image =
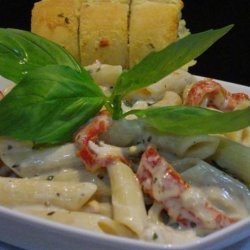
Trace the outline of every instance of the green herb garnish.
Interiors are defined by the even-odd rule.
[[[158,237],[157,233],[154,232],[152,236],[152,240],[157,240],[158,238]]]
[[[232,27],[234,26],[230,25],[223,28],[216,30],[210,30],[203,32],[189,35],[186,37],[171,44],[164,49],[158,52],[153,52],[144,58],[140,63],[136,65],[130,70],[125,72],[119,77],[118,81],[115,86],[112,94],[112,98],[115,104],[114,113],[114,118],[120,119],[122,114],[121,107],[121,101],[124,96],[134,91],[150,85],[158,81],[164,77],[178,69],[182,66],[201,55],[205,51],[214,43],[228,32]]]
[[[153,108],[142,110],[132,110],[124,115],[134,114],[138,117],[145,121],[148,126],[157,130],[162,133],[167,133],[177,135],[195,135],[204,134],[223,133],[241,129],[243,127],[249,126],[250,122],[250,107],[245,109],[232,112],[226,112],[224,113],[208,109],[198,107],[182,106],[167,106],[169,107]]]
[[[1,119],[0,126],[0,134],[14,137],[19,139],[30,140],[37,144],[46,143],[60,143],[70,141],[74,132],[84,123],[94,116],[101,109],[105,102],[105,97],[97,85],[93,83],[89,75],[85,75],[74,70],[66,66],[52,65],[39,68],[30,72],[0,103],[0,115]]]
[[[6,78],[11,80],[16,83],[20,82],[26,74],[28,74],[31,70],[36,69],[42,66],[53,65],[63,65],[68,66],[77,71],[81,72],[82,70],[78,63],[75,60],[65,49],[58,45],[46,39],[26,31],[19,30],[15,29],[6,29],[0,28],[0,75]]]
[[[122,115],[121,106],[121,101],[123,97],[131,92],[147,86],[159,80],[200,55],[214,43],[231,29],[232,25],[223,28],[190,35],[176,42],[159,52],[152,53],[131,69],[122,73],[115,86],[111,98],[106,97],[100,88],[93,80],[87,71],[79,65],[71,55],[64,49],[52,42],[26,31],[11,29],[0,29],[0,75],[18,84],[0,103],[0,136],[9,136],[19,139],[32,141],[38,144],[44,143],[51,144],[67,142],[72,139],[72,135],[79,127],[97,114],[104,104],[112,114],[114,119],[119,119],[131,113],[135,114],[147,124],[160,132],[181,135],[219,133],[238,130],[250,125],[249,116],[249,108],[239,111],[224,113],[198,108],[183,106],[143,110],[136,110]]]

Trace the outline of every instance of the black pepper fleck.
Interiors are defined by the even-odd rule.
[[[63,13],[59,13],[61,14],[58,14],[58,17],[64,18],[64,14]]]
[[[97,177],[101,180],[105,177],[101,174],[98,174]]]
[[[101,68],[99,67],[96,69],[96,73],[97,72],[101,71]]]
[[[11,166],[13,167],[11,168],[17,168],[21,165],[17,164],[15,164]]]
[[[71,23],[70,22],[68,17],[65,17],[65,23],[67,24]]]
[[[155,47],[153,43],[149,43],[148,46],[149,48],[154,49],[155,49]]]
[[[51,216],[51,215],[55,214],[55,211],[50,211],[52,212],[47,213],[47,216]]]
[[[49,177],[48,175],[47,180],[50,181],[54,179],[54,176],[52,175],[50,176]]]
[[[195,228],[196,227],[196,223],[192,222],[190,224],[191,228]]]

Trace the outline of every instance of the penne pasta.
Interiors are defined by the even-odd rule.
[[[118,79],[122,72],[122,67],[119,65],[110,65],[104,64],[96,63],[85,67],[86,69],[91,75],[95,81],[97,83],[100,85],[109,87],[113,87]]]
[[[221,137],[220,142],[218,148],[213,156],[211,157],[213,161],[215,161],[219,166],[243,181],[249,186],[250,184],[250,170],[249,166],[250,160],[250,148],[236,142]]]
[[[110,203],[111,202],[99,202],[95,200],[92,200],[85,204],[81,210],[82,211],[91,213],[100,214],[106,216],[110,218],[112,218],[112,207]]]
[[[250,147],[250,127],[246,127],[248,128],[244,128],[244,129],[233,132],[231,132],[224,134],[228,139],[229,137],[229,139],[244,145]]]
[[[117,162],[108,167],[108,172],[111,183],[112,199],[113,215],[115,220],[125,225],[138,235],[141,233],[144,227],[146,218],[146,211],[143,200],[142,192],[136,177],[132,170],[126,165],[120,162]]]
[[[168,151],[182,158],[187,157],[205,159],[214,154],[219,144],[219,138],[218,138],[214,136],[205,135],[195,136],[172,136],[165,135],[161,136],[158,136],[152,137],[152,143],[158,146],[161,150]]]
[[[0,138],[0,157],[4,163],[18,175],[22,177],[30,177],[38,175],[50,175],[56,171],[61,170],[65,168],[76,168],[82,166],[81,162],[76,156],[76,152],[75,145],[70,143],[60,146],[56,146],[47,148],[35,149],[32,148],[33,146],[31,142],[22,142],[8,138]]]
[[[159,101],[153,104],[152,107],[158,107],[173,106],[177,106],[182,104],[182,100],[180,96],[176,93],[172,91],[166,91],[162,99]]]
[[[182,70],[178,70],[165,77],[159,81],[151,85],[146,88],[150,93],[150,97],[151,96],[155,99],[159,99],[163,97],[164,93],[167,91],[172,91],[178,94],[182,94],[186,86],[187,86],[195,82],[195,77],[186,71]]]
[[[19,205],[23,205],[27,204],[32,205],[37,205],[54,206],[71,210],[79,210],[95,193],[97,188],[94,184],[90,183],[69,183],[59,182],[43,181],[27,179],[18,179],[14,178],[0,177],[0,204],[11,207]]]
[[[101,233],[167,244],[176,244],[193,241],[214,231],[230,225],[249,216],[250,206],[250,192],[246,186],[210,164],[222,169],[250,185],[249,158],[250,154],[248,144],[249,128],[225,134],[213,135],[180,136],[160,133],[150,127],[145,120],[138,118],[132,114],[118,120],[112,119],[112,114],[103,107],[99,114],[81,127],[72,136],[73,143],[50,146],[33,145],[30,141],[21,141],[5,137],[0,137],[0,205],[55,222]],[[192,75],[182,70],[178,70],[160,81],[128,95],[121,106],[125,112],[135,109],[144,109],[152,107],[163,107],[171,105],[183,105],[183,94],[185,99],[186,91],[196,80]],[[86,67],[93,78],[110,96],[112,88],[122,72],[122,66],[105,65],[98,62]],[[124,14],[129,1],[97,1],[83,0],[81,11],[81,27],[88,24],[87,16],[93,18],[101,10],[101,6],[114,11],[116,6]],[[141,12],[151,5],[155,11],[160,5],[171,9],[179,0],[164,1],[147,1],[140,0],[132,2],[132,10]],[[86,37],[81,37],[82,50],[92,36],[97,30]],[[109,14],[105,24],[109,35],[109,29],[113,24],[109,22]],[[82,52],[82,58],[94,59]],[[119,59],[124,48],[120,47],[121,51],[114,60]],[[95,56],[100,55],[97,50]],[[124,23],[121,19],[118,24]]]
[[[77,183],[86,182],[95,184],[97,186],[97,190],[95,194],[95,195],[99,197],[102,196],[111,196],[111,193],[109,185],[99,178],[98,175],[89,172],[81,166],[80,168],[69,168],[61,170],[52,174],[46,175],[42,175],[34,177],[31,179],[38,180],[47,180],[63,182]]]
[[[182,173],[182,175],[187,182],[191,185],[199,188],[213,205],[215,207],[219,209],[232,218],[239,219],[237,220],[247,217],[250,209],[250,193],[248,189],[238,181],[226,174],[203,161],[198,161],[195,165]]]
[[[94,231],[100,233],[105,233],[113,235],[126,237],[130,238],[134,238],[134,234],[129,229],[117,222],[105,216],[91,213],[81,212],[75,212],[56,210],[41,210],[29,208],[17,208],[19,211],[40,217],[46,219],[56,222],[62,223],[67,225],[89,230]]]

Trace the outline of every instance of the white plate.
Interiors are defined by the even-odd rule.
[[[67,226],[31,216],[6,208],[0,206],[0,240],[19,247],[27,249],[47,249],[45,250],[54,249],[66,250],[73,249],[75,250],[80,249],[102,250],[106,249],[113,250],[135,250],[196,250],[200,249],[204,250],[206,249],[215,250],[230,246],[228,249],[249,249],[250,243],[250,217],[217,232],[211,234],[197,241],[181,246],[160,245],[153,243],[146,242],[101,234]],[[238,85],[223,81],[219,81],[224,87],[233,92],[244,92],[250,94],[250,88],[245,86]],[[242,248],[232,245],[242,240],[244,240],[244,247]],[[0,77],[0,92],[5,84],[5,80]]]

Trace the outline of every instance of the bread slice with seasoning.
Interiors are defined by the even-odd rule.
[[[82,0],[44,0],[35,3],[32,10],[31,29],[32,32],[44,37],[57,43],[62,46],[66,49],[78,60],[80,60],[79,49],[78,37],[79,17],[79,13]]]
[[[128,22],[129,8],[130,0],[108,0],[102,1],[88,0],[84,0],[81,7],[80,16],[80,23],[79,32],[80,36],[79,40],[81,60],[81,65],[88,65],[94,63],[97,59],[102,63],[113,65],[121,65],[124,67],[128,67]]]
[[[183,6],[183,2],[180,0],[133,0],[131,6],[130,21],[129,28],[129,68],[136,64],[140,61],[148,54],[153,51],[157,51],[165,47],[177,39],[179,22]]]
[[[97,60],[104,64],[117,65],[122,65],[123,68],[131,67],[136,64],[152,51],[156,51],[165,47],[177,39],[179,21],[184,3],[180,0],[95,0],[41,0],[40,2],[36,2],[32,11],[31,31],[57,43],[65,48],[84,66],[92,64]]]

